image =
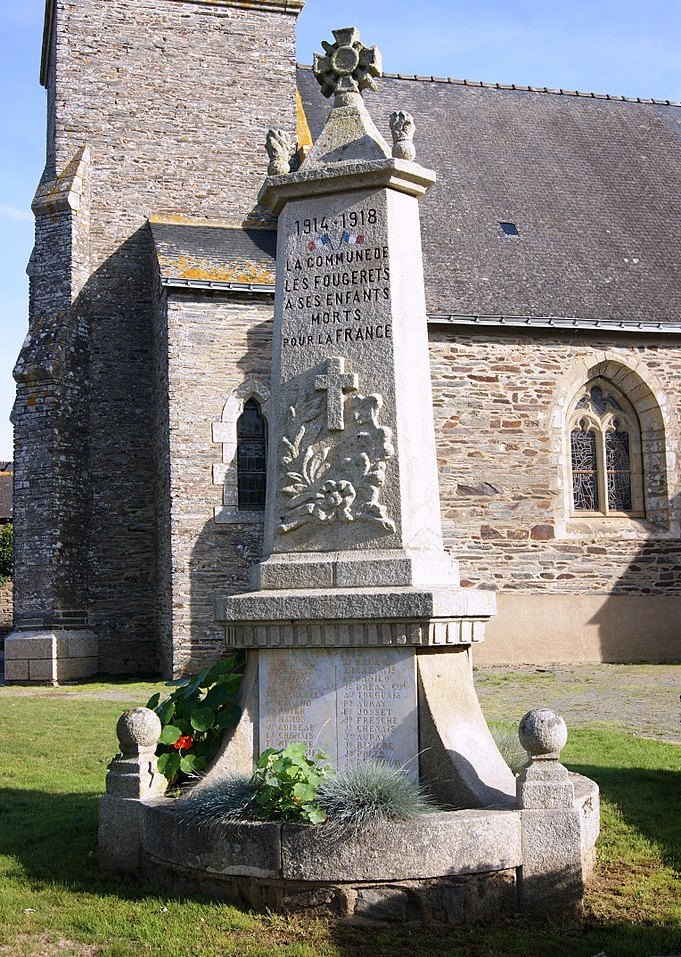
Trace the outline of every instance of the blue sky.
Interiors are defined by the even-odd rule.
[[[490,0],[475,5],[468,0],[360,0],[346,0],[342,8],[325,0],[309,0],[298,24],[298,59],[307,64],[333,27],[357,25],[365,42],[380,45],[386,71],[445,76],[666,99],[681,101],[681,0],[573,0],[569,3],[543,0]],[[27,328],[27,284],[25,268],[32,247],[33,229],[30,203],[42,171],[44,151],[45,94],[38,82],[44,0],[0,0],[0,460],[12,457],[11,427],[8,420],[14,395],[11,370]]]

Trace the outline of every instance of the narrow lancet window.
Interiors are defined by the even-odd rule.
[[[626,512],[632,510],[631,477],[631,470],[629,440],[628,432],[619,430],[619,423],[615,422],[615,429],[606,432],[605,437],[608,505],[610,510]]]
[[[244,405],[242,413],[237,422],[237,462],[238,506],[239,510],[254,511],[263,511],[265,507],[267,442],[266,422],[260,411],[259,403],[254,399],[249,399]]]
[[[571,450],[574,509],[580,511],[597,511],[599,507],[598,488],[597,449],[596,434],[586,429],[586,423],[580,423],[580,428],[571,431]]]

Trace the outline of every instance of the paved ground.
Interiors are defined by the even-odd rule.
[[[604,727],[681,744],[681,665],[581,665],[577,666],[482,668],[475,670],[475,683],[487,720],[518,722],[524,713],[532,708],[549,707],[563,715],[569,727]],[[88,697],[144,704],[155,690],[163,689],[164,685],[144,682],[98,679],[96,683],[56,688],[32,688],[0,685],[0,694],[45,696],[78,699]]]
[[[475,683],[487,720],[517,722],[527,710],[539,707],[548,707],[563,715],[569,727],[603,727],[666,740],[681,744],[681,665],[607,665],[603,664],[538,668],[523,667],[475,669]]]

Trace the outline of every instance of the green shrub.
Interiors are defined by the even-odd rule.
[[[13,576],[13,525],[11,523],[0,526],[0,585]]]
[[[436,810],[420,787],[400,768],[381,760],[367,760],[353,767],[339,771],[336,777],[323,782],[319,788],[318,802],[326,813],[330,824],[360,828],[395,820],[411,820]]]
[[[207,767],[217,753],[224,731],[235,727],[241,715],[238,698],[241,676],[236,656],[230,656],[205,669],[198,675],[185,680],[164,700],[160,701],[160,693],[155,694],[147,703],[147,707],[155,711],[161,721],[162,729],[157,750],[159,771],[167,778],[170,786],[182,784]]]
[[[303,743],[293,743],[282,749],[268,749],[259,757],[252,780],[255,787],[254,799],[257,816],[262,820],[298,821],[316,824],[325,821],[326,813],[317,800],[317,793],[320,786],[334,774],[329,757],[325,752],[319,751],[312,757],[307,757],[307,746]]]

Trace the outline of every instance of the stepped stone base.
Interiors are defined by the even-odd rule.
[[[98,641],[94,633],[87,629],[56,631],[15,631],[5,639],[5,654],[4,677],[6,683],[36,683],[54,685],[65,682],[74,681],[96,674],[98,670]]]

